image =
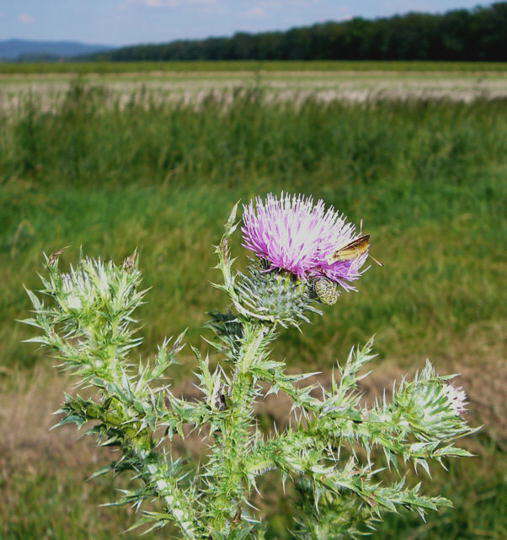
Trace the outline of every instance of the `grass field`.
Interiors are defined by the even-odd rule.
[[[397,71],[462,72],[488,72],[507,71],[507,62],[472,62],[420,61],[172,61],[170,62],[84,62],[22,63],[0,63],[0,73],[8,74],[51,73],[123,73],[160,71],[177,72],[208,71],[213,72],[224,71],[228,72],[241,71],[293,71],[297,72],[312,71]]]
[[[0,389],[0,491],[0,538],[113,538],[134,519],[126,512],[96,507],[114,497],[111,480],[83,484],[82,479],[104,461],[104,455],[69,431],[47,432],[51,413],[72,383],[54,374],[40,351],[20,341],[32,334],[14,321],[27,315],[28,302],[22,286],[36,287],[42,252],[70,245],[62,258],[65,264],[76,260],[81,246],[86,253],[121,260],[139,246],[146,286],[153,287],[138,317],[143,320],[144,352],[152,351],[156,343],[188,326],[190,343],[205,348],[199,337],[208,310],[222,306],[223,299],[209,285],[216,277],[211,249],[233,202],[271,191],[302,192],[325,198],[373,235],[373,254],[386,265],[370,269],[359,284],[360,293],[344,295],[340,302],[301,334],[288,330],[274,351],[296,369],[328,371],[353,343],[363,342],[375,333],[379,360],[373,384],[380,389],[400,368],[415,369],[429,356],[441,371],[460,371],[470,396],[475,420],[486,425],[480,436],[465,443],[478,457],[452,466],[448,476],[436,471],[428,491],[441,492],[456,501],[456,509],[430,518],[427,524],[406,516],[393,517],[382,526],[377,538],[503,538],[507,537],[505,449],[507,445],[504,345],[507,311],[505,271],[507,144],[507,99],[477,99],[468,104],[442,100],[380,100],[355,104],[309,98],[298,104],[268,102],[256,87],[236,92],[232,102],[210,97],[198,107],[170,102],[147,102],[138,94],[121,106],[104,105],[108,93],[76,84],[47,112],[36,97],[0,114]],[[270,538],[285,538],[289,502],[281,502],[285,517],[272,517]],[[186,355],[175,376],[176,384],[185,384],[194,368]]]

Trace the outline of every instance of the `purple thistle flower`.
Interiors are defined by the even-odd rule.
[[[325,277],[339,284],[346,290],[354,289],[349,282],[356,280],[361,274],[361,268],[367,257],[367,252],[354,259],[329,263],[328,261],[337,250],[345,246],[357,237],[354,225],[350,223],[332,207],[326,208],[324,201],[319,199],[316,204],[312,198],[301,195],[290,195],[282,193],[280,197],[268,193],[265,200],[256,198],[244,207],[243,224],[243,246],[268,262],[271,269],[283,269],[304,280],[310,277]]]

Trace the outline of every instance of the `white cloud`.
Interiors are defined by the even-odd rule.
[[[131,7],[136,6],[143,8],[151,8],[160,9],[167,8],[172,9],[190,7],[199,8],[208,12],[213,5],[215,10],[220,0],[123,0],[117,5],[117,9],[122,12],[129,11]]]
[[[18,15],[18,20],[24,24],[30,24],[35,22],[35,18],[32,16],[26,13],[22,13]]]
[[[265,17],[267,14],[266,10],[262,7],[261,6],[257,6],[245,12],[245,16],[253,18],[258,18]]]
[[[140,2],[148,7],[176,7],[180,4],[180,0],[143,0]]]
[[[126,4],[133,4],[142,5],[148,7],[168,7],[172,8],[179,7],[183,7],[186,5],[208,5],[215,4],[218,0],[127,0]]]

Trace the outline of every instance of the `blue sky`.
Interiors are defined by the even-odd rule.
[[[0,39],[17,38],[31,39],[70,40],[114,45],[147,42],[159,42],[182,38],[206,37],[212,35],[229,35],[237,31],[257,31],[287,28],[327,20],[343,20],[354,16],[373,17],[384,16],[411,11],[423,11],[438,12],[461,7],[471,8],[477,5],[477,1],[460,0],[240,0],[0,0]]]

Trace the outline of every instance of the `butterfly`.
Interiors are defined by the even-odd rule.
[[[370,244],[370,234],[364,234],[353,240],[344,246],[335,251],[328,260],[328,264],[333,264],[336,262],[353,260],[367,252]],[[370,256],[379,266],[383,266],[383,264],[372,256]]]

